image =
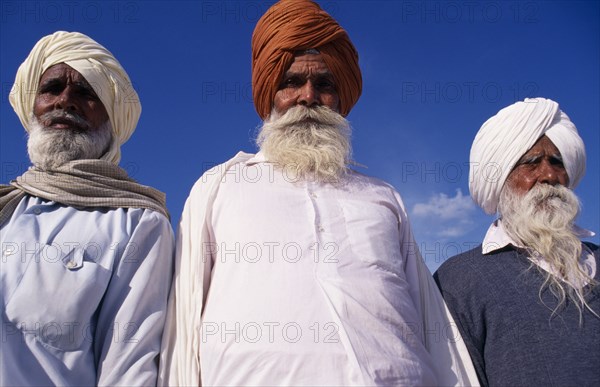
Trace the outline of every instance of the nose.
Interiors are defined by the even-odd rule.
[[[62,91],[57,97],[54,105],[55,109],[61,109],[67,111],[78,111],[78,105],[77,105],[75,93],[71,86],[66,86]]]
[[[309,80],[299,90],[300,94],[298,98],[298,104],[309,107],[317,106],[321,104],[320,99],[320,95],[318,91],[314,86],[312,82]]]

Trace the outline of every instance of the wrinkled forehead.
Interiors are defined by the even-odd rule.
[[[550,155],[561,156],[560,150],[558,148],[550,138],[543,134],[534,144],[534,145],[523,154],[522,158],[529,156],[547,154],[545,155]]]
[[[295,54],[292,61],[284,73],[284,75],[289,73],[296,74],[332,74],[329,68],[320,53],[307,53],[306,51],[302,51]]]

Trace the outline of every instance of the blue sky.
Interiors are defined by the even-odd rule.
[[[587,174],[576,191],[584,206],[579,225],[600,232],[600,166],[598,150],[600,143],[600,3],[596,1],[353,1],[318,2],[347,30],[359,53],[364,85],[362,97],[348,117],[353,127],[354,160],[368,167],[360,171],[381,178],[394,185],[404,198],[422,254],[432,271],[444,260],[479,243],[492,219],[472,203],[468,189],[468,165],[471,142],[482,123],[500,109],[522,98],[540,96],[556,100],[576,125],[587,147]],[[143,112],[135,134],[123,147],[122,165],[137,180],[167,193],[168,206],[176,225],[191,186],[207,168],[226,160],[239,151],[255,152],[253,140],[260,121],[251,102],[250,36],[257,21],[273,1],[10,1],[2,0],[0,7],[0,182],[11,180],[27,169],[26,136],[7,99],[18,67],[38,39],[57,30],[81,31],[107,47],[126,68],[142,100]],[[599,236],[590,239],[598,244]]]

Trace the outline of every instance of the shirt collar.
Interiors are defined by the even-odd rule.
[[[245,162],[246,165],[248,166],[268,161],[266,158],[266,157],[262,151],[260,151],[257,153]]]
[[[488,254],[497,250],[504,248],[509,245],[512,245],[519,248],[524,248],[513,241],[506,233],[502,225],[501,219],[497,219],[489,227],[482,243],[482,254]],[[596,234],[589,230],[580,227],[574,224],[573,230],[579,238],[584,238],[593,236]]]

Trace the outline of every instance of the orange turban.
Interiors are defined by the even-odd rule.
[[[258,21],[252,37],[252,81],[254,105],[259,116],[264,119],[270,115],[275,95],[284,74],[293,61],[295,52],[310,49],[319,49],[325,63],[334,76],[340,101],[340,113],[345,117],[360,97],[362,86],[362,81],[357,52],[345,30],[328,14],[312,1],[306,0],[281,0],[272,6]]]

